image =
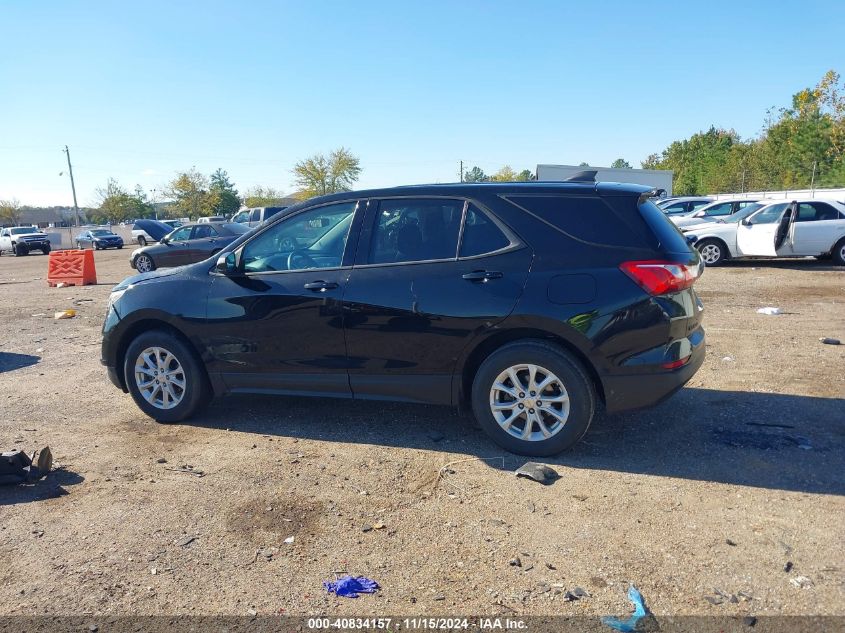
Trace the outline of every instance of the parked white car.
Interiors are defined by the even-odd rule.
[[[689,213],[669,216],[671,220],[680,228],[702,223],[707,220],[728,220],[735,214],[749,206],[754,205],[758,209],[770,201],[764,201],[760,203],[755,199],[744,199],[739,199],[721,200],[713,202]]]
[[[745,209],[731,217],[733,221],[706,223],[684,227],[683,232],[696,238],[695,245],[707,266],[715,266],[730,258],[761,257],[824,257],[830,255],[836,264],[845,266],[845,203],[830,200],[807,199],[788,202],[770,203],[757,210],[752,210],[746,215]]]
[[[691,213],[713,202],[713,199],[709,197],[689,196],[682,197],[668,198],[657,202],[657,205],[663,212],[670,216],[678,214],[686,214]]]
[[[142,229],[138,228],[137,224],[133,224],[133,227],[131,231],[133,239],[136,242],[142,247],[157,241]],[[183,223],[178,220],[160,220],[159,222],[166,224],[174,229],[179,228]]]

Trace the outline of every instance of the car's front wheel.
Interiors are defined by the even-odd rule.
[[[48,255],[51,251],[51,246],[50,248],[49,246],[42,249],[41,250],[44,255]]]
[[[705,239],[695,245],[700,255],[706,266],[718,266],[726,259],[727,255],[724,244],[715,239]]]
[[[155,270],[156,267],[154,262],[150,256],[146,254],[141,254],[135,257],[135,267],[138,272],[149,272]]]
[[[124,363],[124,375],[127,386],[135,402],[144,413],[160,422],[177,422],[190,417],[208,402],[211,392],[206,373],[197,356],[181,339],[167,331],[152,330],[143,333],[132,341],[127,350]]]
[[[596,396],[592,382],[577,359],[558,346],[539,340],[529,340],[507,344],[494,352],[482,363],[475,376],[472,387],[472,408],[478,422],[497,444],[514,453],[532,456],[544,456],[553,455],[571,447],[586,433],[594,417]]]
[[[28,250],[25,245],[19,244],[13,244],[13,252],[15,256],[24,256],[28,255]]]
[[[144,236],[138,236],[137,241],[138,244],[142,247],[146,246],[147,245],[147,241]]]

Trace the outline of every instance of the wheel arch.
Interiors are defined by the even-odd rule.
[[[604,388],[596,368],[587,355],[573,342],[558,334],[539,327],[519,327],[499,331],[485,338],[474,346],[465,359],[456,375],[458,379],[453,381],[453,401],[461,407],[467,406],[472,389],[472,383],[479,368],[485,359],[497,350],[510,343],[523,340],[538,340],[553,343],[572,355],[582,366],[593,384],[597,396],[604,404],[605,400]]]
[[[195,355],[196,359],[208,377],[208,372],[202,359],[202,355],[190,337],[174,325],[164,320],[152,317],[147,317],[134,322],[121,334],[115,355],[117,374],[123,390],[128,391],[123,370],[125,362],[125,357],[129,346],[135,338],[144,333],[153,330],[163,330],[180,339]]]
[[[726,253],[726,259],[732,258],[735,256],[727,242],[724,238],[716,235],[705,235],[698,238],[695,243],[695,246],[698,251],[698,245],[708,240],[718,242],[724,249]]]

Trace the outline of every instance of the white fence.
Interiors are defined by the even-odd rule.
[[[821,189],[818,188],[814,189],[791,190],[777,191],[759,191],[739,193],[732,193],[710,194],[715,200],[725,199],[748,198],[785,199],[790,200],[797,199],[810,198],[833,199],[831,200],[845,201],[845,188],[841,188]]]

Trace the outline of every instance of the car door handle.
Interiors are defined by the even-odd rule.
[[[304,284],[304,288],[309,290],[318,291],[324,291],[338,288],[338,284],[334,282],[328,282],[320,280],[319,281],[311,282]]]
[[[499,279],[503,277],[503,273],[498,271],[491,271],[477,270],[462,275],[463,280],[476,281],[485,281],[493,279]]]

